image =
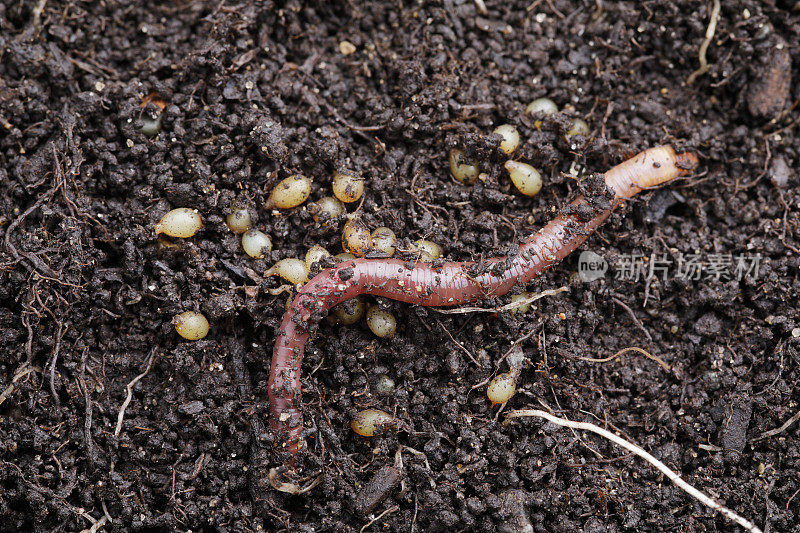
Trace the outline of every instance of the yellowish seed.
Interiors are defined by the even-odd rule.
[[[265,276],[277,275],[294,285],[301,284],[308,282],[309,271],[304,261],[296,258],[287,258],[279,261],[264,273]]]
[[[527,302],[516,307],[510,310],[510,314],[518,314],[516,313],[524,314],[528,312],[531,306],[531,302]],[[511,296],[510,303],[514,303],[526,300],[531,296],[531,292],[525,292],[518,294]]]
[[[343,229],[342,238],[343,249],[359,257],[363,257],[372,247],[372,242],[370,232],[356,215],[348,220]]]
[[[369,328],[375,335],[381,338],[390,338],[396,333],[396,319],[392,314],[373,305],[367,309],[366,317],[366,321]]]
[[[540,173],[535,168],[528,164],[509,160],[504,165],[508,171],[511,179],[516,188],[523,194],[527,196],[534,196],[539,193],[542,187],[542,179]]]
[[[383,430],[397,427],[398,422],[396,418],[390,414],[384,411],[376,409],[366,409],[357,413],[351,423],[351,428],[359,435],[366,437],[371,437]]]
[[[176,315],[173,319],[173,324],[178,334],[182,337],[188,340],[199,340],[205,337],[209,331],[209,324],[206,318],[201,313],[193,311],[187,311]]]
[[[536,114],[549,115],[558,112],[558,107],[553,101],[548,98],[539,98],[532,101],[527,107],[525,113],[531,115],[538,115]]]
[[[500,145],[500,147],[503,152],[508,155],[512,154],[518,147],[520,143],[520,136],[518,130],[513,125],[507,124],[503,124],[496,128],[493,133],[503,136]]]
[[[345,212],[345,205],[337,198],[331,196],[327,196],[309,205],[309,209],[315,221],[326,223],[335,220]]]
[[[238,234],[244,233],[252,227],[252,219],[248,210],[246,209],[236,209],[227,216],[226,221],[229,228],[233,233]]]
[[[197,210],[188,208],[178,208],[172,210],[165,214],[155,226],[155,233],[160,234],[162,233],[171,237],[184,238],[192,237],[198,231],[202,228],[202,220]]]
[[[436,243],[425,239],[419,239],[413,243],[417,253],[419,253],[421,261],[430,262],[440,258],[443,252],[442,247]]]
[[[251,229],[242,234],[242,246],[246,254],[256,259],[262,258],[272,250],[272,242],[268,235],[258,230]]]
[[[337,254],[333,257],[340,263],[345,261],[357,259],[357,257],[351,253],[347,252],[344,252]]]
[[[364,316],[366,309],[366,304],[359,298],[355,298],[344,302],[334,307],[333,311],[340,324],[345,325],[351,325],[356,323]]]
[[[491,380],[487,388],[487,398],[494,404],[502,404],[507,402],[516,392],[516,384],[517,374],[514,372],[507,372],[498,375]]]
[[[572,121],[572,125],[566,134],[566,138],[569,139],[575,136],[589,136],[590,130],[588,124],[582,119],[577,118]]]
[[[463,150],[457,149],[451,149],[449,153],[449,164],[451,173],[455,179],[464,184],[469,185],[473,183],[477,180],[479,173],[479,169],[476,163],[472,161],[466,160]]]
[[[310,247],[305,257],[305,263],[308,269],[310,270],[313,263],[317,263],[326,257],[330,257],[331,255],[326,249],[318,245]]]
[[[311,190],[311,180],[304,176],[297,174],[286,178],[277,184],[272,191],[265,205],[265,209],[288,209],[296,207],[303,203],[309,197]]]
[[[372,247],[385,253],[391,257],[395,252],[396,235],[389,227],[378,227],[371,234]]]
[[[364,193],[364,179],[351,173],[343,172],[338,172],[333,176],[332,185],[332,189],[335,196],[341,201],[347,203],[358,201]]]

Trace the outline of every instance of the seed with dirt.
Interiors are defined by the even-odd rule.
[[[265,277],[277,275],[294,285],[306,283],[308,280],[309,270],[304,261],[296,258],[286,258],[277,262],[264,273]]]
[[[431,262],[441,257],[443,252],[442,247],[436,243],[432,241],[424,239],[419,239],[413,243],[412,252],[419,254],[419,260],[425,262]]]
[[[272,242],[268,235],[258,230],[250,229],[243,234],[242,239],[242,246],[245,252],[251,257],[258,259],[262,258],[272,250]]]
[[[193,311],[187,311],[176,315],[173,319],[173,324],[178,334],[182,337],[188,340],[199,340],[205,337],[209,331],[209,323],[203,314]]]
[[[356,323],[364,316],[366,309],[366,305],[361,298],[355,298],[340,304],[333,308],[333,313],[340,324],[345,325],[351,325]]]
[[[558,112],[558,107],[551,99],[543,97],[534,100],[528,105],[525,112],[530,115],[534,116],[539,114],[544,115],[550,115]]]
[[[344,226],[342,236],[342,245],[345,250],[359,257],[363,257],[372,247],[372,239],[369,231],[358,216],[352,216]]]
[[[335,255],[334,256],[334,257],[337,261],[339,263],[350,260],[357,259],[357,257],[353,254],[349,252],[342,252]]]
[[[394,392],[395,388],[395,381],[389,376],[385,374],[381,374],[376,380],[375,385],[375,392],[382,396],[389,396]]]
[[[464,184],[469,185],[473,183],[477,180],[479,173],[478,165],[473,161],[466,159],[463,150],[457,149],[451,149],[449,153],[449,164],[451,173],[455,179]]]
[[[246,232],[252,227],[252,217],[247,209],[236,209],[227,216],[226,221],[227,225],[232,232],[236,234],[241,234]]]
[[[307,252],[305,257],[305,261],[306,267],[310,270],[313,264],[319,262],[326,257],[330,257],[331,255],[326,249],[318,245],[313,245]]]
[[[396,319],[392,314],[373,305],[368,308],[366,315],[366,321],[369,328],[375,335],[381,338],[390,338],[396,333]]]
[[[334,176],[332,182],[332,189],[334,194],[341,202],[348,203],[354,202],[359,200],[363,194],[364,190],[364,180],[360,176],[347,172],[337,172]]]
[[[532,304],[529,302],[523,303],[514,308],[509,311],[512,314],[516,314],[518,313],[523,314],[527,313],[530,309]],[[519,294],[512,295],[510,299],[510,303],[514,303],[526,300],[531,297],[531,293],[526,291]]]
[[[371,242],[374,249],[382,251],[390,257],[394,255],[396,239],[395,233],[389,228],[385,227],[378,227],[371,234]]]
[[[517,149],[520,143],[520,136],[517,128],[509,124],[504,124],[497,127],[492,133],[499,134],[502,138],[500,145],[500,148],[505,154],[510,155]]]
[[[143,125],[140,131],[144,135],[149,137],[153,137],[159,133],[161,129],[161,114],[156,118],[146,117],[142,117]]]
[[[328,223],[329,222],[335,220],[345,212],[345,205],[337,198],[330,196],[325,196],[319,200],[310,204],[308,208],[316,222]]]
[[[171,237],[184,238],[190,238],[202,228],[202,220],[200,215],[196,209],[184,208],[178,208],[172,210],[165,214],[155,226],[155,233],[158,234],[162,233]]]
[[[516,392],[516,383],[519,373],[514,371],[499,374],[491,380],[487,388],[487,396],[493,405],[506,403]]]
[[[588,136],[590,132],[589,125],[583,120],[579,118],[575,118],[572,122],[570,129],[565,134],[566,138],[569,139],[575,136]]]
[[[303,175],[297,174],[286,178],[277,184],[272,191],[265,204],[265,209],[288,209],[296,207],[303,203],[309,197],[311,190],[311,180]]]
[[[384,411],[376,409],[366,409],[357,413],[351,422],[351,427],[355,433],[365,437],[372,437],[384,430],[397,427],[398,421],[394,416]]]
[[[510,160],[503,165],[508,171],[512,182],[521,193],[527,196],[534,196],[539,193],[542,187],[542,180],[540,172],[532,166],[528,164]]]

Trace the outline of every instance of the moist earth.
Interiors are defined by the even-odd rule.
[[[545,407],[562,416],[607,427],[644,447],[695,486],[771,532],[800,529],[799,365],[800,225],[798,106],[800,15],[795,0],[723,2],[705,53],[708,70],[694,77],[716,2],[568,0],[400,2],[7,2],[0,3],[0,420],[0,531],[504,531],[508,532],[731,531],[734,525],[684,494],[650,466],[599,438],[528,418],[504,424],[502,410]],[[697,153],[702,162],[696,174],[631,201],[582,246],[607,262],[602,278],[583,282],[577,253],[517,292],[567,288],[537,301],[527,313],[440,313],[434,310],[367,298],[397,316],[398,331],[392,339],[378,339],[364,326],[321,323],[302,364],[307,448],[289,473],[269,427],[266,385],[275,333],[293,290],[263,273],[278,259],[303,256],[313,244],[339,254],[344,219],[316,222],[307,207],[267,211],[263,203],[276,183],[295,172],[313,178],[310,202],[329,195],[332,173],[345,168],[365,177],[363,203],[347,205],[371,229],[386,225],[400,237],[400,254],[421,237],[440,244],[450,260],[475,260],[505,253],[541,226],[602,171],[658,143]],[[535,198],[515,193],[491,131],[505,122],[517,126],[523,141],[514,158],[541,169],[545,186]],[[224,223],[228,212],[246,206],[274,245],[264,259],[250,259]],[[525,356],[517,393],[503,409],[486,401],[485,381],[509,366],[503,355],[514,346]],[[205,227],[190,239],[156,238],[153,226],[170,208],[197,208]],[[353,414],[368,406],[395,413],[400,428],[366,440],[348,429]],[[202,311],[212,331],[201,341],[187,342],[176,334],[170,319],[184,310]],[[485,176],[470,187],[451,179],[447,160],[451,147],[478,161]],[[539,121],[523,113],[528,102],[546,95],[562,112]],[[591,134],[566,139],[573,118],[586,119]],[[271,487],[269,474],[276,485],[314,488],[294,496]],[[509,302],[506,296],[477,303],[491,309]]]

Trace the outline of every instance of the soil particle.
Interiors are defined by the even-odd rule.
[[[729,407],[721,428],[721,444],[724,450],[741,453],[743,451],[747,441],[746,437],[753,410],[753,403],[752,399],[746,396],[739,396],[732,401]]]
[[[534,529],[528,515],[527,507],[529,495],[521,490],[513,489],[504,492],[500,496],[500,507],[497,512],[498,520],[498,531],[502,533],[533,533]]]
[[[695,332],[708,337],[716,337],[722,330],[722,322],[718,316],[714,312],[709,312],[698,318],[694,325]]]
[[[759,67],[750,86],[747,98],[748,108],[752,116],[769,119],[776,118],[785,109],[790,96],[792,77],[792,58],[786,42],[780,39],[774,45],[774,49],[767,51],[763,57],[764,64]]]
[[[774,158],[769,170],[769,177],[774,186],[779,189],[784,189],[788,187],[792,178],[796,178],[796,171],[791,170],[793,167],[788,163],[786,157],[779,155]]]
[[[403,473],[401,469],[388,465],[380,468],[364,486],[359,491],[355,498],[353,505],[354,510],[358,513],[365,516],[371,514],[382,501],[386,499],[399,484],[403,477]]]

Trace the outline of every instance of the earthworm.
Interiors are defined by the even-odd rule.
[[[455,306],[490,296],[503,296],[517,283],[524,284],[561,260],[583,243],[624,199],[688,173],[698,166],[698,158],[692,153],[676,154],[671,146],[661,146],[648,149],[605,172],[605,184],[615,194],[607,209],[595,210],[583,196],[576,198],[569,207],[522,243],[514,255],[492,258],[480,263],[471,262],[417,263],[394,259],[361,259],[349,260],[319,273],[301,289],[284,315],[274,347],[268,386],[270,409],[270,425],[278,441],[293,461],[302,444],[300,436],[303,426],[301,406],[301,364],[311,326],[335,305],[365,293],[423,306]]]

